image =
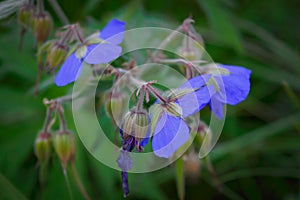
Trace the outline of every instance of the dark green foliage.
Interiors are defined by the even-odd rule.
[[[187,17],[191,14],[195,20],[196,29],[204,36],[207,51],[216,62],[244,66],[252,70],[251,91],[247,100],[235,107],[228,107],[226,123],[220,139],[210,155],[217,176],[223,187],[222,191],[218,191],[212,176],[204,166],[197,181],[187,178],[185,182],[185,199],[300,199],[300,112],[299,108],[300,90],[300,41],[299,10],[300,4],[298,0],[282,1],[255,0],[251,1],[223,0],[179,0],[123,1],[77,0],[75,1],[59,1],[63,9],[72,22],[87,23],[86,31],[102,28],[111,17],[117,17],[127,22],[127,29],[146,26],[158,26],[174,29]],[[18,51],[19,29],[16,18],[11,17],[6,20],[2,20],[0,26],[0,144],[0,199],[66,199],[70,198],[61,167],[57,157],[52,157],[48,168],[49,172],[45,187],[41,188],[38,181],[38,172],[34,155],[33,144],[37,133],[42,128],[45,111],[42,101],[42,97],[54,98],[65,94],[71,87],[59,88],[53,84],[53,75],[43,76],[39,97],[35,98],[33,94],[37,66],[32,34],[26,34],[22,51]],[[77,137],[76,167],[85,186],[92,199],[123,199],[120,173],[105,166],[97,161],[87,152]],[[172,199],[177,198],[175,167],[171,166],[164,169],[146,174],[129,175],[131,193],[128,199]],[[66,106],[68,127],[76,133],[71,114],[71,105]],[[82,196],[71,179],[72,199],[82,199]],[[56,27],[62,25],[49,5],[45,4],[54,19]],[[112,125],[104,115],[105,120],[100,124],[112,131]],[[106,80],[106,85],[110,85],[110,80]],[[204,108],[204,116],[208,110]],[[105,114],[102,109],[99,114]]]

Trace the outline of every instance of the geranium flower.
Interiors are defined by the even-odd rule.
[[[224,104],[235,105],[246,99],[249,93],[250,89],[250,80],[251,70],[247,69],[243,67],[218,64],[216,69],[216,67],[206,68],[210,76],[204,75],[195,77],[191,79],[185,83],[180,87],[187,87],[186,84],[188,84],[194,88],[198,88],[202,83],[204,79],[206,83],[206,87],[208,87],[211,97],[208,103],[209,107],[210,105],[211,110],[218,119],[224,118],[223,109]],[[199,107],[193,107],[189,101],[189,95],[186,95],[182,101],[181,106],[187,111],[185,112],[194,113],[198,111],[206,105],[200,104]],[[197,94],[199,100],[202,98],[199,90]]]
[[[156,109],[152,115],[152,120],[155,115],[154,121],[155,127],[152,142],[152,147],[155,154],[160,157],[168,158],[189,139],[189,128],[184,119],[198,112],[208,104],[217,118],[222,119],[224,116],[223,111],[223,107],[225,103],[232,105],[234,105],[246,99],[249,93],[250,87],[250,77],[251,71],[242,67],[222,65],[218,65],[220,73],[212,74],[207,74],[195,77],[189,80],[179,87],[179,91],[194,89],[194,91],[185,93],[181,92],[183,95],[178,97],[174,103],[173,101],[173,109],[168,108],[168,104],[159,102],[161,109]],[[179,110],[177,115],[167,110]]]
[[[205,75],[203,76],[199,76],[196,83],[193,79],[185,83],[170,95],[166,98],[169,102],[165,103],[159,102],[153,106],[157,107],[152,110],[152,123],[156,125],[153,131],[152,147],[155,154],[160,157],[168,158],[181,146],[186,143],[189,138],[189,134],[190,130],[184,119],[185,118],[192,115],[197,112],[201,109],[209,102],[211,97],[209,87],[206,87],[206,79],[209,79],[210,75]]]
[[[96,44],[94,43],[86,45],[80,45],[75,52],[72,53],[63,64],[55,78],[55,82],[57,86],[64,86],[78,79],[81,73],[84,61],[90,64],[94,64],[107,63],[115,59],[121,54],[122,48],[117,45],[122,42],[124,35],[125,26],[125,22],[120,21],[116,19],[114,19],[109,22],[99,34],[98,36],[99,42]]]
[[[220,64],[217,66],[223,69],[228,70],[229,73],[221,74],[212,76],[217,84],[216,87],[216,91],[211,98],[209,105],[212,111],[218,119],[222,119],[224,116],[223,112],[223,108],[224,104],[235,105],[246,99],[249,93],[250,89],[250,80],[251,70],[241,67],[237,66],[223,65]]]

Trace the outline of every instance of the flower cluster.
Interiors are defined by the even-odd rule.
[[[149,108],[149,117],[150,123],[148,128],[141,129],[131,128],[129,133],[124,136],[124,122],[120,129],[122,144],[121,154],[117,162],[122,171],[122,175],[124,194],[126,197],[129,192],[127,171],[132,167],[132,163],[129,152],[135,149],[139,152],[143,151],[143,147],[148,144],[152,137],[152,148],[156,156],[164,158],[169,158],[182,146],[190,139],[191,126],[186,122],[189,117],[193,116],[207,105],[218,120],[224,119],[224,113],[223,108],[225,104],[231,105],[235,105],[246,99],[250,90],[250,80],[251,70],[239,66],[235,66],[202,62],[191,61],[185,60],[184,62],[187,66],[188,80],[176,89],[171,90],[166,92],[162,92],[153,87],[151,82],[142,84],[139,89],[146,91],[146,100],[149,95],[148,93],[152,93],[157,99],[153,105]],[[124,119],[126,123],[133,127],[138,126],[136,122],[126,120],[126,115]],[[144,97],[145,96],[141,95],[137,104],[141,105]],[[196,65],[193,63],[205,63],[202,65]],[[138,135],[144,136],[143,140]],[[141,130],[139,132],[131,130]],[[189,55],[193,55],[189,51]]]
[[[217,119],[224,119],[224,104],[235,105],[246,99],[250,90],[250,79],[251,71],[243,67],[210,63],[201,58],[202,52],[198,52],[190,46],[191,38],[204,45],[202,38],[194,29],[192,24],[193,20],[189,18],[177,29],[187,35],[187,39],[180,48],[180,53],[183,58],[177,59],[166,59],[162,52],[154,52],[151,58],[154,62],[176,64],[186,67],[184,73],[187,81],[177,88],[167,91],[161,91],[154,86],[155,81],[144,82],[133,69],[136,62],[125,63],[121,69],[110,65],[108,74],[115,75],[112,87],[108,91],[110,97],[106,99],[107,115],[112,118],[113,123],[120,132],[122,143],[117,163],[121,171],[124,196],[129,195],[128,174],[133,165],[130,155],[131,151],[143,152],[146,145],[151,142],[153,151],[156,156],[168,159],[189,140],[191,131],[194,127],[187,122],[204,107],[208,106]],[[64,86],[77,80],[85,65],[107,64],[120,56],[122,49],[120,45],[124,38],[125,22],[113,18],[101,31],[83,39],[77,24],[67,26],[61,39],[51,43],[48,47],[46,65],[52,68],[62,64],[55,78],[55,85]],[[137,89],[136,95],[138,99],[137,104],[125,114],[123,112],[125,96],[122,90],[118,88],[118,79],[124,75],[128,77],[121,83],[132,91]],[[60,141],[62,148],[56,144],[55,148],[64,167],[73,156],[69,153],[65,156],[58,150],[63,149],[64,144]],[[77,38],[77,42],[70,52],[67,44],[73,37]],[[59,134],[55,140],[63,141],[70,134]],[[153,105],[144,106],[144,101],[149,102],[150,96],[155,98]],[[42,141],[48,145],[48,135],[43,135]],[[117,107],[117,113],[113,113],[113,106]],[[116,121],[121,121],[119,128]],[[172,33],[167,42],[171,40]],[[116,93],[112,92],[116,89]]]
[[[107,91],[110,95],[106,100],[107,115],[111,117],[116,130],[119,130],[122,142],[117,163],[121,171],[123,192],[125,197],[129,194],[128,175],[134,164],[130,156],[131,151],[143,152],[146,145],[151,143],[154,154],[159,157],[169,159],[189,140],[192,130],[197,132],[201,135],[212,132],[196,114],[205,107],[208,106],[215,117],[220,120],[224,118],[224,105],[237,105],[246,99],[250,90],[250,79],[251,71],[243,67],[230,65],[216,64],[202,59],[203,49],[199,50],[191,43],[195,42],[203,48],[204,42],[201,36],[193,26],[193,19],[188,18],[173,32],[168,36],[154,52],[149,52],[148,60],[162,64],[176,64],[184,67],[183,74],[188,80],[177,88],[166,91],[161,91],[153,85],[157,81],[144,82],[135,66],[135,60],[122,64],[123,68],[110,65],[108,69],[108,75],[115,75],[112,87]],[[35,42],[38,49],[37,56],[38,64],[37,87],[39,82],[42,71],[53,71],[60,66],[54,81],[57,86],[65,86],[77,80],[81,74],[84,66],[92,66],[102,64],[107,64],[120,56],[122,52],[121,44],[124,38],[125,22],[113,18],[102,30],[84,38],[78,23],[70,24],[57,3],[49,1],[52,6],[65,25],[57,31],[54,39],[45,42],[49,36],[53,27],[52,16],[44,9],[43,0],[22,1],[18,11],[18,21],[22,27],[21,34],[22,39],[27,29],[31,30],[35,38]],[[75,139],[73,133],[66,128],[62,103],[73,98],[67,96],[44,102],[48,109],[43,129],[39,133],[35,142],[35,152],[42,170],[48,164],[54,151],[60,161],[66,176],[68,165],[72,168],[76,184],[85,198],[90,199],[74,171],[75,149]],[[123,113],[126,101],[126,96],[121,89],[118,89],[118,79],[124,75],[128,77],[121,83],[131,91],[136,91],[137,103],[125,114]],[[179,32],[184,33],[184,39],[178,49],[179,58],[170,58],[161,51],[169,43],[173,40],[179,40],[174,36]],[[51,130],[56,118],[58,114],[60,129],[56,133]],[[200,123],[194,126],[188,121],[196,118]],[[150,105],[150,96],[155,98],[152,105]],[[117,121],[121,121],[119,128]],[[113,112],[115,106],[117,113]]]

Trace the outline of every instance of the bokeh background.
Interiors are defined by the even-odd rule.
[[[228,107],[225,126],[219,141],[209,156],[215,171],[216,176],[223,186],[221,192],[215,185],[215,178],[209,173],[203,160],[199,161],[199,169],[191,176],[185,176],[185,198],[190,200],[199,199],[282,199],[291,200],[300,198],[300,62],[299,50],[300,40],[299,12],[300,2],[296,0],[250,0],[199,0],[195,1],[181,0],[156,0],[132,1],[118,0],[110,1],[92,0],[88,1],[82,0],[58,1],[71,22],[78,22],[91,30],[102,28],[111,18],[118,18],[127,21],[127,29],[148,26],[156,26],[174,29],[186,18],[191,15],[195,21],[196,30],[203,36],[208,52],[216,62],[243,66],[252,69],[251,91],[247,100],[234,107]],[[22,51],[18,51],[19,34],[21,29],[16,20],[16,13],[0,21],[0,170],[0,199],[71,199],[58,159],[54,156],[49,166],[47,184],[41,189],[38,179],[37,161],[33,151],[33,143],[38,132],[42,127],[45,114],[45,108],[42,103],[43,97],[54,98],[63,95],[71,90],[71,87],[58,88],[53,83],[53,75],[44,75],[39,96],[35,98],[33,92],[37,70],[32,34],[26,34]],[[123,195],[121,186],[120,173],[101,164],[86,151],[77,137],[76,167],[83,182],[92,199],[122,199]],[[177,199],[176,172],[173,164],[165,169],[145,174],[130,174],[130,183],[131,193],[128,199]],[[68,127],[76,133],[72,119],[71,107],[69,103],[66,107]],[[46,0],[46,7],[54,18],[56,28],[62,25]],[[72,199],[83,199],[71,180]],[[109,122],[105,126],[112,126]]]

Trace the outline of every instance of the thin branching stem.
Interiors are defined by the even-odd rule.
[[[48,0],[50,4],[55,11],[57,15],[63,24],[70,24],[70,21],[69,20],[62,9],[61,8],[59,4],[58,4],[56,0]]]
[[[47,111],[45,120],[43,128],[43,130],[46,134],[48,132],[50,127],[48,126],[52,123],[50,123],[51,121],[51,119],[53,111],[51,108],[52,107],[47,107]]]

